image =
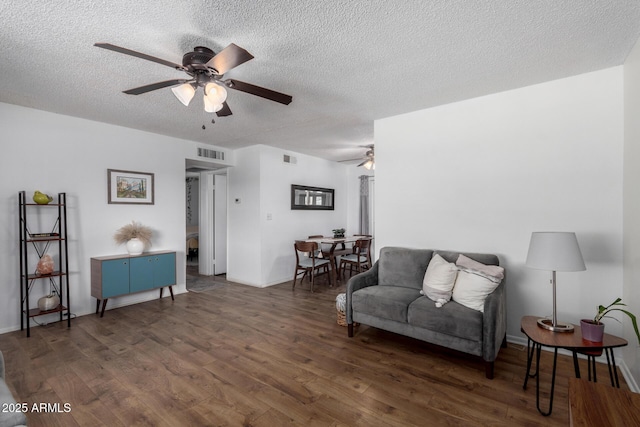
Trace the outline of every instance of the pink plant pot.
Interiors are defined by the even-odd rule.
[[[594,323],[593,320],[587,319],[582,319],[580,322],[581,326],[581,330],[583,339],[590,341],[599,343],[603,341],[604,329],[605,325],[601,323],[599,324]]]

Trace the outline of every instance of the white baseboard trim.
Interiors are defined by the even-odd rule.
[[[637,383],[630,370],[624,361],[625,360],[621,360],[617,365],[625,380],[630,390],[635,393],[640,393],[640,390]]]
[[[616,366],[624,378],[629,388],[632,392],[639,393],[640,390],[636,381],[631,372],[623,360],[622,355],[618,352],[614,353],[616,360]],[[520,336],[513,336],[507,335],[507,342],[523,346],[526,351],[528,340]],[[572,357],[572,352],[564,349],[559,349],[557,353],[571,357]],[[597,362],[606,365],[607,363],[605,355],[600,357],[596,358]],[[551,352],[551,348],[545,347],[541,347],[545,351]],[[578,355],[579,358],[586,359],[586,356]]]

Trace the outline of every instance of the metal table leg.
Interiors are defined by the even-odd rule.
[[[572,353],[574,365],[575,377],[579,379],[581,378],[579,365],[578,360],[577,353],[574,349],[572,352]]]
[[[528,338],[527,351],[527,368],[524,382],[523,387],[526,391],[528,380],[528,379],[537,376],[537,367],[536,370],[536,374],[531,375],[533,374],[530,373],[535,346],[531,346],[531,340],[532,339]]]
[[[589,370],[588,369],[589,375],[589,381],[591,381],[591,372],[593,372],[593,382],[597,382],[596,365],[595,358],[596,357],[591,355],[587,355],[588,366]]]
[[[539,367],[539,362],[541,350],[541,345],[536,343],[536,403],[538,411],[544,416],[550,415],[552,411],[553,400],[554,396],[555,381],[558,349],[554,347],[554,356],[551,387],[549,405],[548,411],[544,412],[540,407]]]
[[[605,353],[607,357],[607,361],[612,385],[618,388],[620,388],[619,380],[614,355],[613,348],[606,348]],[[613,383],[615,378],[615,384]],[[613,370],[613,375],[611,374]]]

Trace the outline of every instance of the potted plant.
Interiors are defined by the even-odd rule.
[[[128,252],[131,255],[139,255],[147,248],[151,246],[152,229],[132,220],[132,223],[124,226],[117,230],[114,236],[114,240],[119,244],[125,244]]]
[[[627,305],[621,302],[621,298],[617,298],[615,301],[607,306],[599,305],[598,311],[593,319],[581,319],[581,329],[583,338],[595,342],[602,342],[604,331],[604,325],[601,320],[606,317],[617,321],[619,320],[607,315],[613,311],[620,311],[628,315],[632,322],[639,344],[640,342],[640,333],[638,328],[636,316],[627,310],[619,307],[625,306]]]
[[[345,236],[345,229],[343,228],[339,228],[337,229],[333,229],[332,231],[334,235],[333,237],[336,238],[344,238]]]

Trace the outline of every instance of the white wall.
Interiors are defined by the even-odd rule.
[[[261,287],[292,280],[295,261],[293,246],[294,240],[317,234],[330,235],[332,229],[347,227],[347,210],[351,209],[347,181],[347,166],[338,163],[262,145],[236,150],[236,166],[228,171],[229,201],[229,245],[227,278],[233,281]],[[305,185],[335,189],[335,211],[303,211],[290,209],[290,194],[291,184]],[[282,161],[284,153],[297,158],[297,164],[287,164]],[[234,203],[240,197],[241,203]]]
[[[134,220],[150,226],[154,231],[152,250],[177,250],[177,293],[185,292],[185,157],[193,157],[197,144],[193,142],[6,104],[0,103],[0,128],[2,132],[2,154],[0,159],[0,285],[4,295],[0,300],[0,333],[20,328],[20,308],[17,193],[25,189],[29,198],[35,189],[50,194],[66,191],[68,202],[68,226],[69,242],[71,311],[79,315],[95,312],[95,300],[90,295],[90,257],[126,253],[126,249],[115,244],[112,237],[117,229]],[[119,205],[107,203],[107,168],[148,172],[155,173],[155,205]],[[109,300],[107,309],[158,297],[158,291]],[[33,294],[36,299],[42,291],[36,286]]]
[[[548,273],[524,267],[531,231],[576,231],[587,267],[585,272],[558,273],[558,318],[577,324],[581,318],[592,317],[598,304],[611,302],[622,293],[622,239],[623,73],[622,66],[375,121],[376,167],[376,229],[377,249],[391,245],[497,253],[508,270],[508,336],[522,339],[520,320],[523,315],[551,315],[552,295]],[[620,335],[621,327],[615,322],[607,322],[607,331]]]
[[[240,283],[260,285],[261,281],[261,227],[260,194],[261,190],[260,173],[260,146],[252,146],[247,148],[236,151],[236,166],[228,171],[228,195],[229,199],[228,210],[227,279]]]
[[[637,187],[640,182],[640,110],[640,42],[637,42],[624,65],[624,99],[625,121],[624,174],[624,284],[623,301],[628,305],[628,309],[637,316],[640,316],[640,194]],[[624,320],[624,336],[631,344],[623,349],[624,361],[635,379],[636,383],[640,382],[640,351],[636,337],[629,320],[625,315]]]

